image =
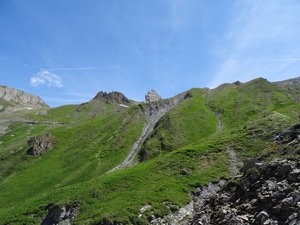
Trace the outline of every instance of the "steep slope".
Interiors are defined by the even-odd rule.
[[[300,184],[298,179],[300,171],[300,164],[299,160],[288,160],[284,160],[271,162],[266,164],[258,163],[254,166],[244,176],[235,179],[226,184],[215,196],[209,200],[200,208],[198,212],[193,218],[190,224],[208,225],[215,224],[273,224],[300,224],[300,219],[299,214]]]
[[[1,86],[0,84],[0,112],[7,111],[13,111],[22,109],[27,108],[34,108],[49,107],[41,98],[35,95],[27,93],[23,91],[15,89],[11,87],[5,86]]]
[[[294,100],[299,103],[300,101],[299,95],[300,93],[300,77],[296,77],[296,78],[289,79],[282,81],[274,82],[275,86],[276,85],[289,96]]]
[[[27,114],[29,110],[34,110],[35,112],[49,109],[49,106],[39,97],[35,95],[27,93],[23,91],[15,89],[11,87],[5,86],[0,86],[0,135],[4,134],[13,121],[18,120],[25,114]]]
[[[295,102],[277,87],[263,78],[259,78],[252,81],[246,83],[238,85],[234,84],[226,84],[221,86],[210,92],[207,103],[212,110],[220,115],[222,119],[224,126],[230,128],[234,128],[239,125],[247,123],[251,118],[259,117],[264,114],[295,104]]]
[[[140,136],[133,146],[132,145],[131,151],[124,161],[119,165],[111,170],[106,173],[108,173],[112,172],[116,170],[124,168],[131,165],[136,155],[138,150],[140,150],[140,149],[142,145],[149,136],[160,119],[173,108],[175,107],[185,100],[190,97],[190,96],[189,92],[184,92],[182,93],[177,95],[172,98],[163,100],[158,99],[156,102],[152,97],[147,100],[147,96],[146,99],[147,104],[140,104],[141,109],[143,109],[146,118],[146,122],[144,126]]]
[[[139,155],[141,161],[148,160],[166,152],[172,151],[191,143],[207,137],[216,131],[217,123],[216,117],[204,103],[204,96],[206,92],[201,89],[193,89],[185,93],[184,97],[186,100],[173,110],[166,114],[158,121],[158,120],[153,123],[155,126],[153,131],[144,142]],[[158,109],[163,108],[158,105]]]
[[[246,83],[225,84],[213,90],[203,89],[193,89],[168,99],[144,103],[136,103],[127,99],[119,93],[99,93],[92,101],[78,105],[63,106],[43,112],[26,114],[22,117],[37,122],[29,124],[21,121],[11,125],[9,132],[0,137],[1,174],[0,183],[0,224],[45,224],[54,220],[51,215],[58,217],[59,210],[73,216],[65,219],[74,224],[144,224],[171,223],[170,218],[164,216],[178,211],[182,207],[193,204],[192,192],[221,178],[229,178],[234,175],[244,159],[272,151],[274,138],[276,133],[289,127],[298,120],[299,105],[280,88],[264,79],[260,78]],[[25,154],[28,149],[27,142],[31,137],[51,133],[55,139],[55,147],[37,158]]]

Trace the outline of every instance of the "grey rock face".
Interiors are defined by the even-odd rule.
[[[33,137],[28,140],[28,144],[30,147],[27,152],[27,154],[35,156],[37,156],[41,155],[46,152],[52,149],[54,144],[54,137],[50,134],[48,134],[44,136],[37,136]]]
[[[107,174],[119,169],[124,168],[132,164],[134,158],[143,143],[149,135],[153,130],[155,126],[161,117],[174,107],[182,102],[186,99],[191,97],[192,96],[188,92],[184,92],[178,95],[177,95],[172,98],[163,100],[164,101],[158,102],[154,102],[148,103],[145,107],[145,111],[144,111],[147,121],[138,140],[135,142],[129,154],[123,162],[117,166],[106,173]],[[142,161],[145,156],[146,158],[146,153],[142,153]]]
[[[283,160],[265,164],[255,164],[255,166],[247,170],[239,180],[228,182],[225,187],[220,190],[214,197],[206,201],[194,217],[189,224],[209,225],[214,224],[275,224],[300,224],[300,215],[299,211],[300,201],[300,160]]]
[[[161,100],[163,101],[149,102],[147,105],[144,112],[148,123],[147,124],[144,129],[145,129],[145,135],[144,142],[146,139],[153,130],[156,125],[159,121],[162,116],[163,116],[170,110],[182,102],[186,99],[192,97],[190,93],[188,92],[184,92],[180,94],[173,97],[174,98],[167,99]],[[143,147],[140,152],[140,156],[142,161],[148,160],[147,159],[147,153],[146,151]]]
[[[0,86],[0,99],[6,101],[12,105],[12,107],[23,108],[30,107],[35,108],[44,107],[48,107],[48,105],[39,97],[35,95],[27,93],[23,91],[15,89],[11,87],[4,86]]]
[[[145,97],[145,101],[147,102],[151,102],[158,101],[162,99],[158,94],[156,91],[152,90],[150,90]]]
[[[275,84],[282,87],[287,86],[293,85],[297,85],[300,84],[300,76],[295,78],[284,80],[285,81],[272,82]]]
[[[119,103],[124,103],[122,104],[130,103],[130,102],[125,95],[119,92],[114,91],[114,92],[107,93],[102,91],[100,91],[93,99],[93,100],[102,99],[108,104],[112,103],[113,101],[117,101]]]
[[[42,222],[41,225],[65,225],[71,225],[71,223],[73,220],[77,215],[79,210],[79,206],[78,205],[72,206],[68,205],[65,205],[61,206],[55,206],[49,210],[48,214]]]

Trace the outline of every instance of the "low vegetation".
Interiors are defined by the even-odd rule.
[[[243,84],[225,84],[214,90],[194,89],[189,90],[190,97],[168,112],[161,118],[143,144],[132,166],[107,174],[106,172],[118,165],[124,160],[139,137],[147,120],[143,110],[147,107],[147,103],[133,104],[128,108],[120,108],[117,102],[107,104],[99,100],[77,105],[64,106],[48,110],[42,109],[18,113],[17,122],[11,122],[6,133],[0,137],[0,224],[39,224],[53,205],[76,204],[80,206],[79,214],[71,224],[101,224],[117,222],[124,224],[146,224],[154,218],[161,217],[170,213],[169,205],[181,207],[191,201],[190,196],[191,190],[224,177],[230,177],[231,167],[229,149],[233,151],[241,162],[245,158],[266,154],[276,147],[272,143],[276,133],[289,127],[298,121],[300,106],[281,89],[262,78]],[[27,142],[31,137],[51,133],[55,138],[55,148],[40,156],[30,156],[25,153],[29,147]],[[0,119],[11,120],[16,115],[0,115]],[[146,205],[152,205],[139,217],[140,209]]]

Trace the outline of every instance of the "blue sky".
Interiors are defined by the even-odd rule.
[[[201,0],[90,0],[86,1],[78,0],[0,0],[0,68],[1,74],[0,85],[7,85],[40,96],[51,108],[67,104],[79,104],[90,100],[100,91],[119,91],[129,98],[138,101],[144,101],[144,96],[150,89],[154,89],[164,98],[168,98],[194,87],[216,87],[224,83],[230,83],[238,80],[245,82],[262,76],[270,81],[278,81],[300,76],[300,2],[296,0],[267,0],[263,1],[253,0],[221,1]]]

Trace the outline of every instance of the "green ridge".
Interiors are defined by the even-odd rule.
[[[220,177],[230,177],[230,160],[228,148],[235,151],[240,162],[245,158],[269,154],[279,148],[272,144],[275,134],[297,123],[300,110],[299,104],[289,96],[285,89],[281,89],[264,79],[260,78],[243,84],[225,84],[213,90],[201,89],[190,89],[188,98],[165,114],[158,122],[142,146],[133,166],[104,175],[108,171],[121,163],[128,155],[133,145],[138,139],[144,126],[147,121],[143,112],[147,104],[132,105],[128,108],[120,108],[118,103],[107,104],[99,100],[77,105],[62,106],[54,109],[17,112],[13,115],[0,115],[0,120],[17,117],[21,121],[10,124],[8,132],[0,137],[0,218],[0,224],[39,224],[53,205],[78,204],[81,208],[73,224],[100,224],[118,222],[125,224],[146,224],[151,220],[151,216],[161,217],[169,213],[167,206],[171,205],[178,209],[190,201],[190,191],[198,187],[220,179]],[[26,155],[28,141],[30,137],[51,133],[55,138],[55,148],[39,157]],[[146,205],[152,205],[139,219],[140,209]],[[34,124],[24,123],[33,120]]]

